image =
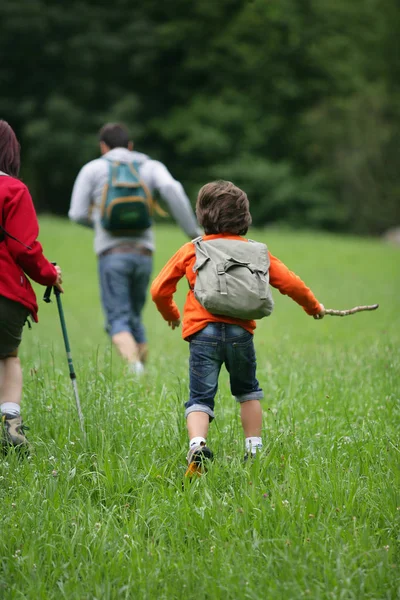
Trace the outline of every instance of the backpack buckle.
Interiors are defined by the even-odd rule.
[[[226,273],[225,267],[225,263],[217,263],[217,265],[216,266],[218,275],[225,275]]]
[[[216,267],[217,269],[217,273],[219,278],[220,290],[220,294],[223,295],[227,295],[228,293],[226,275],[225,263],[217,263]]]

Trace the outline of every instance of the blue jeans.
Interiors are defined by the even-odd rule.
[[[152,256],[143,255],[133,252],[131,253],[116,253],[99,257],[99,279],[102,304],[106,322],[106,330],[112,336],[123,331],[130,332],[138,344],[147,341],[141,315],[146,299],[152,268]]]
[[[218,387],[218,380],[221,367],[224,363],[229,374],[231,393],[240,403],[252,400],[260,400],[263,396],[263,392],[256,377],[256,359],[253,339],[253,335],[240,326],[223,323],[209,323],[206,327],[189,338],[190,346],[190,359],[189,363],[190,379],[190,399],[185,405],[185,417],[192,412],[204,412],[208,414],[211,421],[214,417],[214,400]]]

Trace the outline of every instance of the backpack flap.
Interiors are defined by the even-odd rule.
[[[235,267],[240,266],[249,268],[253,272],[249,263],[236,260],[230,256],[224,263],[221,262],[216,265],[217,273],[219,277],[220,293],[222,295],[228,295],[227,279],[226,275],[228,271],[231,267]]]
[[[268,298],[269,284],[268,267],[263,269],[251,263],[247,263],[236,261],[235,259],[231,259],[227,263],[225,269],[228,270],[232,266],[239,266],[247,267],[251,273],[255,276],[257,282],[258,288],[259,296],[261,300],[265,300]]]
[[[229,258],[225,263],[219,263],[217,266],[217,272],[220,278],[220,293],[224,295],[228,295],[226,277],[224,277],[230,268],[239,266],[247,268],[255,277],[258,287],[259,298],[264,301],[268,296],[268,289],[269,283],[268,272],[268,268],[263,270],[251,263],[238,261],[233,258]]]

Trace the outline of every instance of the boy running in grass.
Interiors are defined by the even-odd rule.
[[[256,321],[210,313],[196,298],[194,292],[196,273],[193,268],[196,262],[195,243],[189,242],[182,246],[168,262],[151,285],[152,299],[172,330],[180,326],[180,312],[173,298],[179,280],[186,275],[190,287],[184,307],[182,336],[190,345],[189,373],[190,377],[190,398],[185,404],[189,444],[187,477],[201,473],[203,460],[212,458],[212,453],[206,442],[209,424],[214,418],[214,403],[221,366],[225,364],[230,377],[230,385],[232,394],[240,404],[241,420],[245,437],[246,458],[253,456],[262,449],[262,410],[260,402],[263,392],[256,377],[256,360],[253,338]],[[204,227],[205,234],[202,238],[203,242],[220,239],[233,240],[249,243],[244,237],[252,220],[249,210],[249,203],[246,193],[229,181],[215,181],[207,184],[201,188],[197,198],[196,213],[200,225]],[[287,268],[281,261],[268,252],[269,262],[269,280],[270,284],[302,306],[306,313],[317,319],[324,318],[324,308],[301,279]]]

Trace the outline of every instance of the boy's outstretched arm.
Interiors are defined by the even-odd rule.
[[[270,284],[279,290],[282,294],[287,295],[302,307],[310,315],[318,319],[322,319],[325,312],[324,306],[317,300],[313,293],[299,277],[294,272],[290,271],[286,265],[278,259],[269,253],[270,263]]]
[[[184,276],[186,271],[185,256],[185,249],[187,245],[185,245],[170,259],[160,272],[153,282],[150,289],[151,296],[163,318],[168,322],[169,326],[174,329],[180,325],[180,312],[173,298],[179,280]]]

